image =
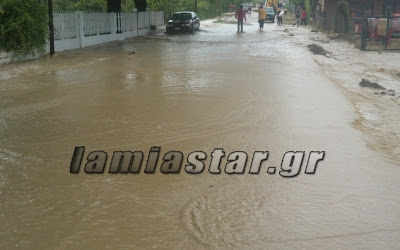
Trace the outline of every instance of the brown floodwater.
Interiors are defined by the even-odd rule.
[[[281,37],[274,25],[266,24],[265,33],[258,32],[256,24],[245,26],[246,34],[236,34],[236,25],[204,23],[201,31],[193,35],[167,35],[160,33],[58,54],[52,59],[45,58],[23,63],[0,66],[0,249],[14,249],[156,248],[319,248],[397,248],[400,244],[400,165],[388,161],[386,155],[365,147],[369,138],[351,125],[358,118],[355,109],[338,88],[323,75],[307,49]],[[182,166],[180,174],[162,174],[157,166],[155,174],[145,174],[142,169],[139,174],[108,174],[108,165],[114,151],[143,151],[146,160],[151,146],[160,146],[162,154],[172,150],[182,151],[186,157],[190,151],[203,151],[207,154],[206,167],[214,148],[223,148],[225,152],[244,151],[251,157],[254,151],[269,151],[269,157],[258,175],[248,174],[250,159],[244,175],[229,175],[223,172],[227,157],[222,159],[222,174],[216,175],[206,171],[197,175],[187,174]],[[309,151],[325,151],[325,159],[319,163],[315,175],[305,175],[303,170],[296,178],[282,178],[279,173],[267,174],[268,165],[279,167],[286,151],[306,151],[305,165]],[[109,154],[105,174],[85,174],[82,166],[79,174],[70,174],[70,162],[76,146],[86,146],[84,165],[89,151],[103,150]]]

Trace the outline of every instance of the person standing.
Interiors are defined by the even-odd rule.
[[[304,8],[302,13],[301,16],[301,20],[300,27],[304,22],[304,26],[306,26],[306,18],[307,14],[305,8]]]
[[[283,24],[283,20],[284,10],[280,10],[279,12],[278,10],[278,21],[277,25],[282,25]]]
[[[243,9],[243,5],[240,5],[239,9],[236,11],[235,16],[235,17],[238,21],[238,28],[237,32],[243,32],[243,20],[247,21],[246,18],[246,14],[244,10]]]
[[[259,8],[256,10],[254,10],[254,12],[258,12],[259,31],[263,31],[264,24],[266,16],[266,10],[262,7],[264,6],[260,4]]]

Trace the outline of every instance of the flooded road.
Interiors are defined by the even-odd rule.
[[[261,249],[294,248],[397,248],[400,244],[400,171],[399,164],[390,163],[385,155],[366,148],[366,136],[351,126],[358,116],[352,105],[335,85],[323,75],[307,50],[281,37],[274,24],[266,24],[264,33],[257,32],[257,24],[245,25],[246,34],[235,34],[236,25],[203,23],[201,31],[193,35],[152,35],[59,54],[54,58],[0,67],[0,248],[67,249],[102,248],[257,248]],[[163,154],[171,150],[181,150],[185,155],[194,150],[207,152],[207,166],[214,148],[223,148],[227,153],[239,150],[250,154],[258,150],[271,152],[259,175],[247,174],[248,166],[244,175],[211,174],[206,171],[198,175],[190,175],[183,171],[177,175],[150,174],[109,174],[91,175],[82,172],[77,175],[68,173],[74,146],[86,146],[86,151],[105,150],[110,159],[113,151],[143,151],[146,159],[151,146],[160,146]],[[295,178],[284,178],[277,174],[267,174],[268,166],[279,166],[286,151],[326,151],[326,157],[319,164],[315,175],[301,174]]]

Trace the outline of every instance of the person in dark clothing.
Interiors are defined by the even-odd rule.
[[[237,32],[243,32],[243,20],[247,21],[246,18],[246,14],[244,10],[243,9],[243,5],[240,5],[239,9],[236,11],[235,16],[235,17],[238,21],[238,28]]]
[[[297,22],[293,24],[293,26],[297,25],[298,27],[300,23],[300,8],[297,8],[295,12],[296,21]]]

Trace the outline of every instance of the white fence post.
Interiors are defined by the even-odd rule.
[[[83,48],[85,47],[84,40],[85,35],[84,30],[84,15],[82,11],[78,11],[80,12],[77,12],[79,20],[79,26],[78,24],[79,29],[79,33],[80,47]]]
[[[75,26],[76,38],[80,39],[81,35],[80,26],[80,22],[79,13],[77,12],[74,13],[75,22]]]
[[[110,12],[111,18],[111,34],[116,34],[118,30],[117,27],[117,13],[113,13],[115,12],[111,13]]]

